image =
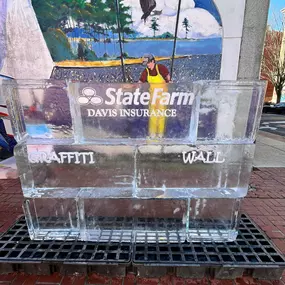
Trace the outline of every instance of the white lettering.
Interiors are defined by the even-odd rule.
[[[213,163],[215,162],[215,158],[212,159],[214,160],[210,160],[210,157],[213,156],[214,158],[214,153],[210,151],[207,152],[207,157],[205,163],[210,163],[208,164]]]
[[[51,156],[50,157],[52,161],[58,161],[56,162],[61,163],[61,160],[60,159],[55,152],[52,152]]]
[[[158,109],[149,111],[148,109],[120,109],[117,114],[118,116],[123,117],[151,117],[149,116],[156,117],[175,117],[177,116],[176,109],[163,109],[165,110]]]
[[[75,155],[72,153],[67,153],[68,161],[67,163],[70,164],[71,163],[71,159],[74,158]]]
[[[170,102],[169,104],[172,105],[176,104],[175,103],[175,98],[179,98],[179,92],[173,92],[171,97]]]
[[[134,95],[130,92],[125,92],[124,97],[122,100],[122,105],[126,105],[124,106],[130,105],[132,104],[133,96]],[[140,103],[136,104],[134,105],[140,105],[138,104]]]
[[[105,104],[107,105],[111,105],[115,104],[116,100],[115,99],[116,89],[114,88],[108,88],[106,91],[106,96],[111,100],[107,101],[105,99]]]
[[[219,160],[220,157],[218,156],[222,155],[221,152],[217,152],[209,151],[206,152],[193,150],[194,151],[186,152],[182,152],[183,163],[186,164],[192,164],[195,162],[200,161],[207,164],[223,163],[225,162],[225,158],[224,158],[221,160]],[[210,157],[213,156],[213,160],[210,160]]]
[[[67,153],[63,152],[61,152],[57,154],[60,156],[61,163],[63,163],[64,159],[68,158],[67,157]]]
[[[140,93],[139,88],[137,88],[133,95],[134,95],[134,105],[140,105],[139,97]]]
[[[121,98],[124,93],[122,92],[122,88],[119,88],[116,93],[117,99],[117,104],[121,105],[122,104],[121,99]]]
[[[95,110],[93,109],[87,109],[88,118],[89,117],[95,116]]]
[[[179,93],[179,96],[177,101],[177,105],[192,105],[194,100],[194,93],[185,93],[181,92],[183,93]]]
[[[53,151],[49,153],[47,153],[43,151],[39,151],[37,152],[32,152],[28,153],[28,158],[30,163],[44,163],[51,164],[49,163],[68,164],[72,164],[70,163],[79,164],[94,164],[96,163],[93,152],[61,152],[57,154]],[[87,157],[88,159],[89,162],[87,162]]]
[[[89,155],[89,153],[81,153],[81,155],[83,158],[83,164],[86,164],[86,155]]]
[[[171,97],[169,93],[167,92],[163,92],[162,95],[162,99],[161,97],[160,104],[163,105],[169,105],[170,99]]]
[[[163,88],[154,88],[152,101],[151,104],[153,105],[157,104],[157,100],[160,98],[161,94],[162,91],[163,93]]]
[[[87,116],[90,117],[113,117],[117,116],[117,110],[115,109],[100,109],[94,110],[96,109],[87,109]]]
[[[192,105],[195,98],[194,93],[188,92],[174,92],[170,93],[168,92],[164,92],[164,88],[154,88],[153,91],[140,93],[140,89],[136,87],[135,92],[125,91],[121,88],[114,88],[110,87],[106,89],[106,96],[105,101],[101,96],[96,95],[98,100],[100,99],[100,106],[101,103],[109,106],[114,105],[118,105],[129,106],[133,105],[137,106],[141,105],[145,106],[150,104],[153,105],[157,104],[165,106],[180,105]],[[87,109],[88,114],[89,118],[94,116],[94,110],[90,109]],[[93,102],[91,97],[90,103]],[[87,103],[85,101],[84,105]]]
[[[39,157],[38,153],[33,152],[28,154],[28,158],[31,163],[38,163],[39,161]]]
[[[94,155],[94,153],[93,152],[89,152],[90,159],[89,164],[95,164]]]
[[[205,162],[205,160],[203,152],[201,152],[203,151],[199,152],[199,154],[195,157],[194,162],[199,161]]]
[[[221,155],[221,152],[217,152],[216,161],[216,163],[224,163],[225,162],[225,158],[224,158],[221,160],[219,160],[219,156]]]
[[[194,152],[185,153],[187,152],[182,152],[183,158],[183,160],[184,164],[188,164],[187,163],[191,164],[193,163],[196,152],[197,151],[192,151]]]
[[[80,164],[79,155],[81,153],[76,152],[74,153],[75,155],[75,162],[73,163],[77,164]]]
[[[42,152],[41,155],[41,162],[45,162],[44,161],[48,163],[51,163],[51,158],[53,157],[53,153],[52,152],[52,156],[49,157],[47,154],[48,153]]]
[[[140,97],[140,103],[143,105],[148,105],[149,103],[150,97],[150,93],[146,92],[143,92]]]

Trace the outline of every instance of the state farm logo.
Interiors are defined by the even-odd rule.
[[[142,91],[138,88],[133,92],[125,91],[121,88],[108,88],[105,90],[104,99],[100,96],[96,94],[96,90],[90,87],[86,87],[81,91],[81,95],[77,98],[79,105],[87,105],[89,104],[97,106],[103,104],[107,106],[136,106],[140,105],[143,106],[154,105],[161,106],[188,105],[192,105],[194,100],[195,96],[193,92],[166,92],[166,89],[162,88],[155,88],[150,92],[146,92]]]
[[[89,104],[96,105],[94,106],[100,105],[103,103],[103,99],[102,97],[97,95],[95,89],[88,87],[87,87],[82,90],[81,95],[77,100],[80,105],[85,105]]]

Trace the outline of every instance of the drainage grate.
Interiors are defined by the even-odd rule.
[[[263,267],[270,268],[285,267],[285,262],[284,258],[267,238],[246,215],[242,215],[237,239],[233,242],[205,242],[193,243],[181,242],[173,243],[169,242],[163,243],[157,241],[156,243],[144,243],[138,242],[134,244],[133,262],[138,265],[140,264],[149,265],[167,265],[176,266],[196,264],[207,266],[222,265],[231,265],[235,267],[250,267],[254,268]]]
[[[0,262],[48,262],[52,261],[73,263],[78,264],[82,263],[87,264],[119,264],[130,263],[131,257],[132,247],[130,243],[116,242],[84,242],[76,240],[72,240],[66,239],[65,241],[51,240],[44,240],[30,241],[25,219],[21,218],[0,238]]]
[[[284,258],[267,238],[246,215],[242,215],[237,240],[233,242],[205,242],[195,243],[185,242],[185,236],[177,231],[165,232],[145,232],[140,236],[136,232],[136,238],[134,243],[124,241],[130,240],[131,231],[126,231],[125,235],[121,232],[117,237],[116,243],[110,238],[115,234],[111,230],[101,231],[99,240],[102,242],[84,242],[77,240],[72,240],[70,236],[63,241],[44,239],[35,241],[31,241],[29,237],[25,219],[21,218],[5,233],[0,237],[0,263],[11,262],[16,263],[55,262],[59,263],[82,264],[90,265],[95,264],[128,264],[132,261],[136,265],[182,266],[187,265],[214,266],[230,266],[248,268],[285,268],[285,262]]]

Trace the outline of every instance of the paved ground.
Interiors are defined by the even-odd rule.
[[[265,131],[270,133],[275,134],[282,136],[285,136],[285,116],[283,115],[273,114],[269,114],[265,113],[267,114],[262,114],[262,116],[260,130]]]
[[[285,136],[281,136],[267,132],[263,131],[259,131],[256,141],[256,146],[254,162],[254,167],[285,167]]]
[[[251,188],[247,196],[244,200],[242,208],[243,212],[247,213],[272,240],[279,249],[285,254],[285,168],[262,168],[254,171],[251,178]],[[34,284],[51,285],[60,284],[65,285],[72,284],[76,285],[85,284],[158,284],[173,285],[200,284],[231,285],[229,284],[242,285],[248,284],[253,285],[278,285],[276,284],[285,285],[285,274],[282,280],[273,282],[267,281],[259,281],[247,276],[234,280],[212,280],[208,279],[196,280],[183,279],[169,275],[159,279],[145,279],[129,274],[124,279],[105,277],[95,274],[88,277],[82,276],[62,277],[56,274],[49,276],[30,276],[20,273],[16,274],[0,275],[0,284],[10,285],[15,285],[19,284],[30,285]],[[9,227],[22,213],[21,205],[23,198],[21,193],[19,181],[10,179],[8,180],[0,180],[0,232],[6,231]]]
[[[285,115],[267,114],[263,114],[261,119],[261,123],[260,130],[257,137],[254,164],[255,167],[285,167]]]
[[[209,280],[205,278],[200,280],[198,279],[185,279],[176,277],[168,276],[159,279],[155,278],[135,278],[135,276],[130,274],[122,280],[121,278],[115,278],[111,279],[107,277],[100,276],[96,274],[92,274],[87,278],[80,276],[69,276],[63,277],[56,274],[49,276],[29,276],[22,274],[11,274],[3,276],[3,280],[0,284],[11,285],[54,285],[58,284],[65,285],[99,285],[103,284],[114,285],[278,285],[284,284],[283,281],[276,281],[272,282],[255,280],[249,277],[238,278],[235,280],[217,280],[211,279]]]

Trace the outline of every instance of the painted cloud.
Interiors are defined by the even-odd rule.
[[[153,36],[153,32],[150,28],[152,18],[156,16],[159,29],[155,35],[160,35],[167,32],[174,34],[175,28],[178,4],[177,0],[167,0],[162,1],[156,0],[156,6],[155,11],[162,14],[155,16],[149,16],[145,23],[141,20],[142,12],[140,7],[139,0],[124,0],[124,4],[131,7],[131,13],[134,21],[133,25],[133,29],[140,33],[143,36]],[[179,38],[185,38],[185,29],[182,24],[182,22],[186,17],[190,26],[188,34],[188,38],[193,38],[216,37],[221,36],[221,28],[219,24],[211,13],[204,9],[199,8],[195,8],[195,4],[193,0],[182,0],[179,20],[178,33]]]

